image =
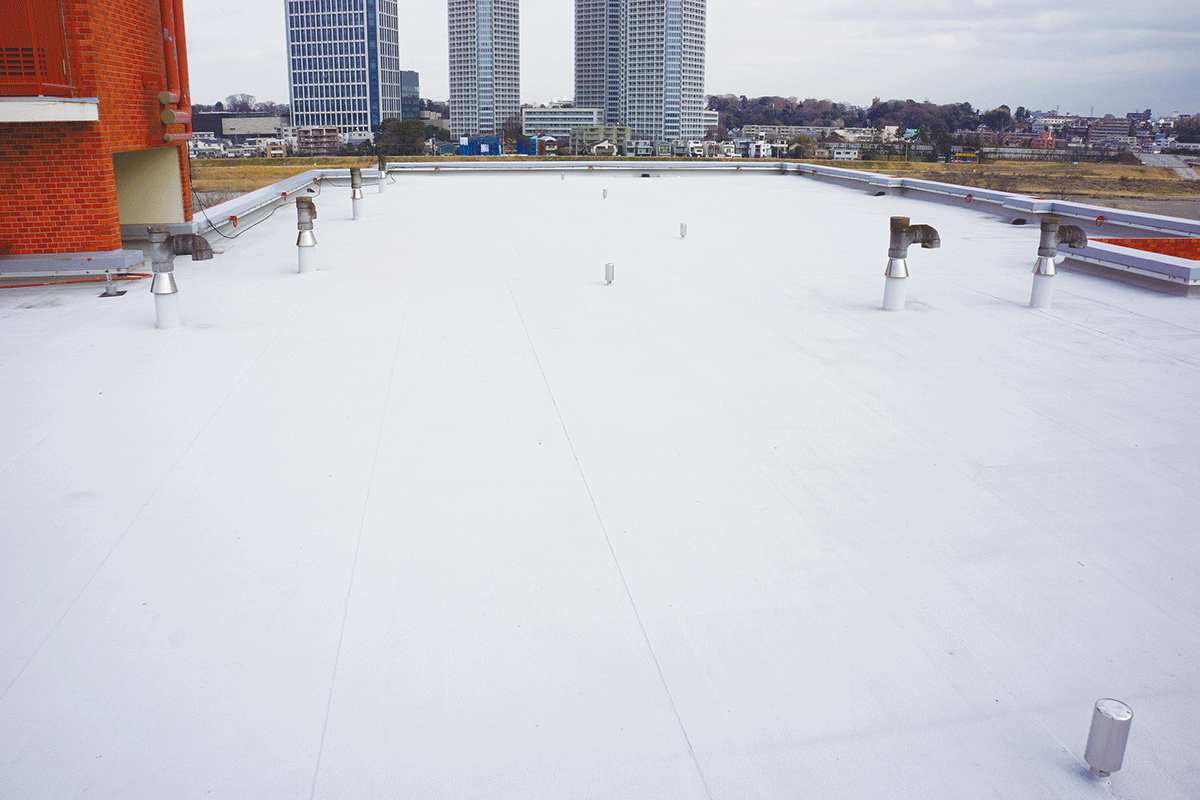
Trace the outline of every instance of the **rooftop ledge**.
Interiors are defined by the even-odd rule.
[[[0,97],[0,123],[51,122],[81,122],[98,121],[98,98],[59,98],[40,96],[31,98],[27,97]]]

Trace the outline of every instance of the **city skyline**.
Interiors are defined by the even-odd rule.
[[[1075,1],[1051,9],[921,1],[899,8],[874,0],[851,9],[832,9],[812,3],[786,5],[767,0],[750,6],[709,0],[705,93],[813,97],[866,106],[873,97],[971,103],[981,110],[1005,104],[1075,114],[1117,114],[1150,108],[1157,114],[1200,112],[1200,7],[1176,1],[1149,7],[1124,0],[1098,7]],[[221,0],[185,0],[193,100],[207,105],[239,92],[282,103],[288,98],[284,4],[237,4]],[[525,0],[521,8],[522,102],[541,103],[573,96],[574,9],[571,3]],[[436,100],[449,99],[446,3],[400,4],[400,66],[422,73],[422,96]]]

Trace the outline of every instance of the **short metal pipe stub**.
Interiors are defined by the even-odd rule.
[[[611,262],[605,264],[605,276],[606,284],[611,284],[614,279],[614,264]]]
[[[1095,774],[1105,776],[1120,769],[1122,765],[1132,718],[1132,709],[1124,703],[1110,698],[1105,698],[1097,701],[1094,707],[1084,758]]]

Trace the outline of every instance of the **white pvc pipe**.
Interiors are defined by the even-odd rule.
[[[316,267],[315,262],[315,246],[298,246],[298,263],[299,267],[298,271],[301,273],[307,273],[315,271]]]
[[[155,301],[157,328],[164,329],[178,327],[182,325],[178,296],[178,292],[167,294],[154,294]]]
[[[1050,309],[1051,307],[1053,288],[1053,280],[1054,276],[1034,273],[1030,304],[1030,307],[1036,309]]]
[[[900,311],[904,310],[906,298],[906,278],[885,277],[885,290],[882,308],[886,311]]]

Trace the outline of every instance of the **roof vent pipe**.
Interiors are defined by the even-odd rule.
[[[386,157],[382,155],[378,157],[378,165],[379,177],[377,190],[379,194],[383,194],[385,191],[385,186],[387,179],[387,166]]]
[[[1094,773],[1103,777],[1121,768],[1132,717],[1132,709],[1124,703],[1113,699],[1106,698],[1097,701],[1094,707],[1084,758]]]
[[[680,239],[686,238],[687,232],[687,223],[680,223]]]
[[[906,291],[904,282],[909,274],[906,263],[908,247],[913,244],[920,244],[922,248],[931,249],[940,247],[940,239],[936,230],[930,225],[911,225],[908,217],[892,216],[890,220],[890,237],[888,254],[889,258],[885,272],[885,291],[882,310],[891,311],[900,311],[904,309]]]
[[[605,264],[605,276],[606,284],[612,284],[614,277],[614,264],[611,262]]]
[[[314,201],[308,197],[301,196],[297,198],[296,203],[299,233],[297,238],[298,258],[298,272],[303,273],[315,271],[315,256],[314,249],[317,243],[313,230],[313,221],[317,216],[317,210]]]
[[[363,197],[362,188],[362,179],[361,168],[351,168],[350,173],[352,193],[352,218],[357,221],[360,217],[361,211],[361,204]]]
[[[212,259],[214,253],[207,241],[197,234],[183,234],[171,235],[169,225],[155,225],[148,228],[153,276],[150,292],[155,296],[157,328],[172,328],[182,325],[177,295],[178,289],[173,273],[174,256],[190,254],[193,261]]]
[[[1052,279],[1056,273],[1055,258],[1059,244],[1065,243],[1072,248],[1080,248],[1087,245],[1086,233],[1080,228],[1072,225],[1061,225],[1059,217],[1049,216],[1042,216],[1040,226],[1040,237],[1038,249],[1038,257],[1033,268],[1034,278],[1030,303],[1030,308],[1041,309],[1050,309],[1052,299]]]

